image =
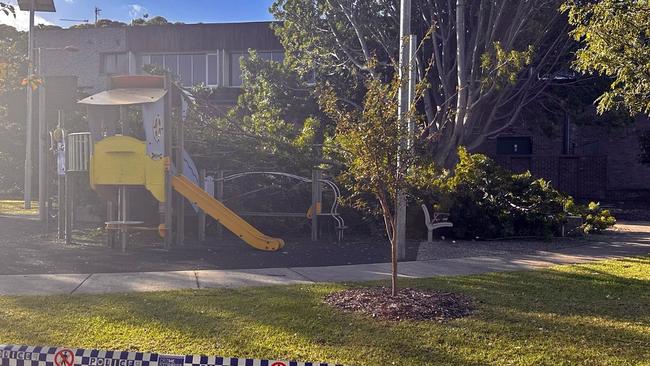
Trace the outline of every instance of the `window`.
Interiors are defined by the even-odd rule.
[[[216,86],[220,85],[219,74],[219,63],[220,65],[219,58],[219,54],[208,54],[207,57],[207,85]]]
[[[164,67],[164,56],[162,55],[151,55],[150,58],[150,64],[155,65],[162,68]]]
[[[142,65],[150,64],[168,70],[178,77],[182,84],[186,86],[195,86],[203,84],[211,87],[226,86],[240,87],[242,85],[241,64],[241,59],[248,56],[248,52],[236,52],[223,54],[220,52],[213,53],[189,54],[151,54],[142,56]],[[261,59],[278,62],[284,62],[284,52],[274,51],[257,52]]]
[[[178,76],[179,75],[178,68],[178,55],[174,54],[169,54],[171,55],[164,55],[164,68]]]
[[[197,86],[195,85],[207,84],[206,79],[206,55],[192,55],[192,85]]]
[[[179,55],[178,60],[178,70],[177,74],[180,78],[181,83],[186,86],[194,85],[192,83],[193,72],[192,71],[192,55]]]
[[[530,137],[497,137],[497,154],[502,155],[532,155],[532,141]]]
[[[230,86],[236,87],[240,87],[242,84],[242,80],[241,59],[248,56],[243,53],[230,53]]]
[[[126,53],[107,53],[101,55],[100,61],[101,73],[106,74],[128,74],[128,58]]]
[[[285,57],[284,52],[273,52],[272,59],[274,61],[279,63],[283,63]]]
[[[191,86],[204,84],[214,86],[218,85],[215,75],[218,75],[217,63],[212,61],[212,58],[216,58],[216,55],[196,54],[155,54],[151,55],[145,55],[143,58],[143,64],[151,64],[167,70],[171,72],[178,77],[182,84],[186,86]],[[214,69],[209,72],[207,68],[209,63]],[[213,76],[213,80],[207,80],[209,74]]]

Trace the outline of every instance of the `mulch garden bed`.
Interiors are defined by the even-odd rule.
[[[463,317],[473,314],[474,308],[471,299],[466,296],[453,293],[405,288],[399,290],[397,296],[392,297],[390,288],[378,287],[380,288],[360,288],[350,289],[334,293],[328,296],[324,301],[331,306],[345,311],[362,313],[378,319],[397,321],[406,320],[429,321],[444,321]]]

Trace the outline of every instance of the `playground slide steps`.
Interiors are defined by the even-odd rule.
[[[196,205],[209,215],[219,222],[225,227],[243,240],[248,244],[257,249],[267,251],[276,251],[282,248],[285,244],[282,239],[269,237],[259,231],[228,208],[222,203],[214,198],[187,178],[183,176],[174,176],[172,179],[172,187],[180,194]]]

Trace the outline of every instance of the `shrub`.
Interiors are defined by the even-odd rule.
[[[435,169],[421,169],[412,174],[419,179],[413,179],[411,196],[420,198],[437,212],[449,212],[455,236],[462,239],[488,239],[514,237],[548,237],[559,234],[564,223],[569,215],[582,216],[584,224],[579,229],[586,234],[602,231],[614,225],[617,221],[608,210],[601,209],[599,204],[592,202],[586,206],[575,204],[572,197],[557,190],[547,180],[534,178],[530,173],[516,174],[502,167],[483,154],[471,154],[461,147],[458,151],[459,160],[452,173]]]
[[[615,225],[616,221],[615,217],[611,214],[609,210],[603,209],[600,207],[600,203],[592,202],[585,206],[579,205],[574,205],[572,200],[567,205],[567,211],[574,215],[580,215],[583,219],[583,223],[580,229],[584,234],[597,233],[601,232]]]
[[[455,174],[447,182],[447,189],[451,198],[450,219],[454,224],[454,233],[461,238],[481,239],[520,236],[535,236],[548,237],[556,233],[566,216],[564,206],[569,197],[556,190],[546,180],[533,178],[531,173],[515,174],[503,168],[483,154],[470,154],[463,148],[458,149],[459,161],[455,168]]]

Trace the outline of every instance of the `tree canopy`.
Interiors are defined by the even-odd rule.
[[[420,41],[418,52],[418,75],[429,85],[424,91],[420,107],[425,116],[420,129],[436,161],[449,164],[453,162],[457,145],[465,145],[471,150],[477,148],[488,138],[518,123],[524,109],[543,100],[546,89],[553,81],[553,75],[562,67],[571,43],[567,33],[568,25],[559,11],[560,0],[524,0],[514,3],[509,0],[485,0],[477,1],[413,0],[413,28]],[[271,10],[278,20],[277,32],[287,52],[287,62],[302,73],[315,72],[319,81],[333,86],[350,105],[359,107],[364,97],[365,77],[388,81],[397,72],[399,0],[276,0]]]
[[[601,0],[597,1],[569,0],[563,6],[563,10],[567,12],[571,24],[575,27],[571,33],[575,40],[581,42],[582,48],[577,52],[575,66],[580,72],[600,74],[611,78],[611,85],[598,100],[599,112],[615,109],[626,109],[633,114],[643,113],[650,114],[650,2],[646,0]]]
[[[319,110],[317,101],[312,94],[313,87],[289,67],[283,63],[264,59],[254,52],[241,60],[243,82],[237,105],[231,109],[218,103],[219,99],[234,91],[230,88],[212,90],[205,88],[195,88],[194,94],[198,99],[188,120],[193,126],[187,131],[198,144],[194,144],[201,155],[219,157],[214,163],[218,163],[224,169],[271,169],[287,171],[297,174],[309,175],[313,166],[323,163],[321,154],[315,154],[314,143],[322,143],[324,124],[327,120],[324,114]],[[225,155],[229,159],[222,159]]]
[[[0,25],[0,48],[3,52],[0,56],[0,193],[17,191],[22,183],[22,176],[14,173],[22,170],[24,166],[24,124],[25,118],[23,113],[26,109],[24,89],[21,83],[26,73],[27,65],[27,33],[18,31],[13,27],[5,25]]]

